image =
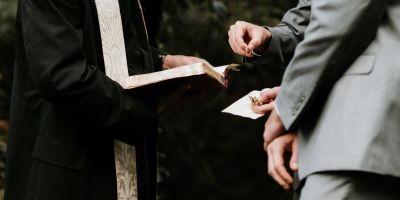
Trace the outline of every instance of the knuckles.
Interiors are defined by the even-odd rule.
[[[235,25],[241,25],[245,23],[244,21],[239,21],[241,20],[237,21],[236,20]]]

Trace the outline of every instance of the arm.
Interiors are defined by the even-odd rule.
[[[287,11],[283,17],[281,23],[275,27],[267,27],[271,34],[271,38],[269,42],[265,43],[263,48],[267,50],[263,52],[261,57],[254,57],[254,63],[265,64],[273,64],[279,66],[286,67],[292,58],[295,50],[298,44],[303,40],[304,36],[304,32],[309,23],[311,11],[311,0],[300,0],[297,6]]]
[[[245,22],[239,21],[232,25],[228,33],[229,37],[229,43],[233,51],[238,54],[246,57],[246,61],[248,61],[260,64],[271,64],[285,67],[292,57],[295,49],[298,43],[303,40],[304,35],[304,31],[309,22],[311,5],[311,0],[300,0],[297,6],[286,12],[279,26],[266,28]],[[254,57],[250,50],[255,50],[262,54],[262,57]]]
[[[79,119],[96,126],[111,126],[117,128],[116,132],[128,133],[140,137],[149,131],[156,117],[156,110],[154,106],[143,100],[127,95],[119,84],[110,79],[96,66],[88,64],[83,47],[83,3],[79,0],[31,0],[20,2],[23,15],[22,19],[23,35],[30,72],[30,76],[42,97],[56,108],[68,113],[73,113]],[[138,121],[142,123],[134,123]]]
[[[277,98],[276,104],[279,109],[280,117],[286,129],[291,129],[295,127],[298,122],[302,120],[304,115],[310,110],[311,105],[318,101],[323,101],[324,96],[329,92],[335,83],[343,73],[366,48],[373,40],[386,9],[387,0],[378,1],[372,0],[351,0],[353,1],[341,0],[332,1],[324,0],[314,0],[312,5],[310,25],[306,29],[304,41],[298,46],[295,54],[285,73],[280,92]]]

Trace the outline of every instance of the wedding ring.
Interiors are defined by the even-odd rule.
[[[248,96],[252,103],[257,103],[258,101],[258,99],[256,97],[248,95]]]
[[[261,56],[261,55],[257,53],[253,50],[251,50],[251,53],[255,56]]]

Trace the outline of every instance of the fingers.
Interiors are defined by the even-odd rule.
[[[277,138],[272,142],[268,145],[264,144],[264,148],[268,155],[268,172],[273,178],[280,185],[285,189],[289,189],[293,182],[293,178],[285,167],[285,162],[284,157],[285,151],[292,151],[291,164],[294,165],[295,163],[297,168],[297,134],[293,133],[288,133]]]
[[[270,112],[274,109],[275,105],[275,102],[273,101],[270,102],[266,104],[262,104],[260,105],[257,103],[252,103],[251,107],[253,111],[259,114],[265,114]]]
[[[294,171],[298,171],[298,138],[297,134],[293,134],[294,136],[292,137],[294,137],[291,148],[292,154],[291,156],[289,165],[292,170]]]
[[[263,45],[266,41],[270,40],[272,36],[269,30],[263,27],[259,26],[255,26],[254,29],[254,31],[249,32],[251,40],[248,45],[248,47],[250,50],[254,50],[256,49],[260,51],[264,51],[265,50],[265,46],[264,48]]]
[[[247,51],[247,45],[244,41],[244,38],[243,38],[246,31],[246,26],[244,26],[243,22],[238,21],[235,24],[230,26],[230,31],[229,29],[228,34],[229,37],[228,41],[230,45],[232,50],[237,54],[244,56],[251,56]]]
[[[202,59],[202,61],[200,61],[206,65],[211,66],[209,67],[213,67],[213,65],[212,65],[206,60]]]
[[[178,67],[192,64],[201,62],[207,65],[213,66],[209,63],[209,62],[203,59],[196,57],[180,55],[169,55],[165,57],[163,65],[163,68],[166,69]]]
[[[280,146],[276,146],[272,145],[271,148],[272,157],[274,164],[274,168],[277,173],[275,174],[281,177],[285,182],[285,183],[289,185],[293,183],[293,180],[291,176],[286,169],[284,165],[284,147]]]
[[[278,138],[272,142],[267,148],[268,160],[268,174],[281,186],[285,189],[289,189],[291,184],[293,183],[293,179],[289,173],[286,169],[284,165],[284,159],[285,147],[286,143],[279,138]]]
[[[275,169],[274,171],[274,163],[273,159],[268,159],[268,173],[279,185],[285,189],[289,189],[290,185],[287,183],[286,182],[281,176],[280,177]]]
[[[273,88],[267,88],[263,89],[260,93],[260,97],[256,100],[258,101],[252,103],[251,107],[254,112],[261,114],[263,114],[271,112],[275,106],[275,102],[274,101],[277,96],[279,92],[280,87],[275,87]]]
[[[201,62],[207,64],[211,66],[211,64],[207,61],[203,59],[197,57],[187,56],[179,56],[179,57],[177,61],[180,66],[188,65]]]
[[[256,28],[260,28],[260,26],[256,26],[256,25],[241,21],[237,21],[234,25],[231,25],[229,32],[228,30],[228,34],[229,38],[228,41],[233,51],[237,54],[248,57],[252,57],[253,55],[251,51],[255,49],[256,47],[261,45],[262,41],[262,33],[252,33],[255,32],[261,32]],[[252,45],[250,49],[248,44],[250,41]]]
[[[238,21],[235,25],[233,31],[233,38],[234,42],[239,50],[245,52],[243,53],[247,53],[247,43],[245,43],[244,38],[247,33],[248,29],[249,29],[248,24],[249,23]]]
[[[264,27],[241,21],[237,21],[234,25],[231,26],[228,32],[229,37],[228,41],[233,51],[237,54],[248,57],[252,57],[253,55],[252,51],[256,49],[259,50],[264,50],[263,44],[271,38],[271,33],[266,29]]]
[[[279,92],[280,88],[281,87],[273,87],[275,88],[270,89],[272,88],[267,88],[263,89],[260,93],[260,96],[259,101],[263,103],[267,102],[271,102],[270,101],[275,99],[277,96]]]
[[[253,31],[255,32],[250,32],[251,35],[250,36],[251,39],[249,43],[248,44],[248,48],[251,50],[257,49],[258,47],[262,45],[263,41],[263,36],[261,31]]]

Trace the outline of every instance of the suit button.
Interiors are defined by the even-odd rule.
[[[300,98],[299,102],[304,102],[305,100],[305,96],[303,94]]]

